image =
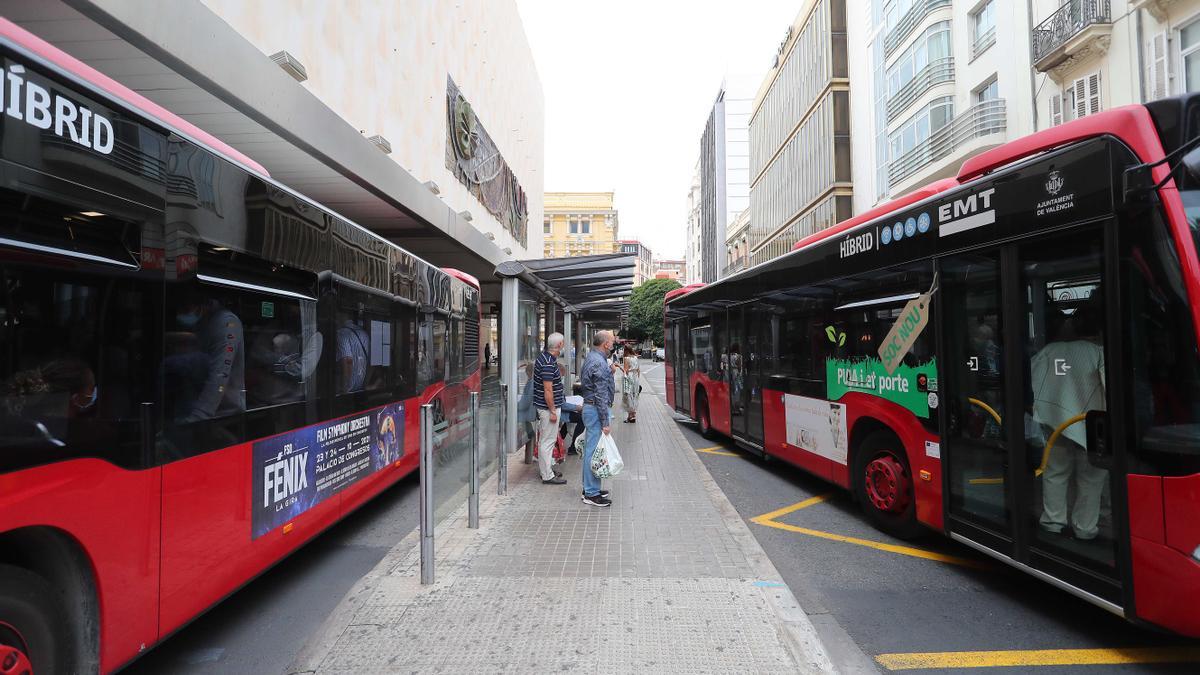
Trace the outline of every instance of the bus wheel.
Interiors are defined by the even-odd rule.
[[[43,578],[22,568],[0,564],[0,675],[26,675],[34,673],[48,673],[71,672],[73,668],[69,655],[71,630],[60,604],[56,601],[53,589]]]
[[[710,413],[706,395],[702,389],[697,392],[696,398],[697,400],[697,417],[699,425],[699,431],[702,437],[706,439],[712,439],[715,435],[711,424]]]
[[[892,434],[876,432],[865,439],[856,454],[855,471],[855,491],[866,515],[878,529],[901,539],[912,539],[921,533],[921,527],[916,518],[915,497],[912,476],[902,446]]]

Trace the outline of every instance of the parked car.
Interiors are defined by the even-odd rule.
[[[655,349],[653,353],[653,361],[657,362],[665,360],[665,349],[660,347]]]

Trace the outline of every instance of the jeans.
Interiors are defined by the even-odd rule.
[[[595,406],[586,403],[583,409],[583,419],[586,430],[585,445],[582,461],[583,469],[583,491],[585,496],[592,497],[599,494],[601,487],[601,480],[594,475],[590,468],[593,455],[603,433],[599,412]]]

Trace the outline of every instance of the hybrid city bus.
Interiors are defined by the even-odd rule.
[[[1185,97],[1101,112],[998,146],[964,162],[957,174],[803,239],[788,254],[709,285],[694,284],[668,294],[665,315],[668,404],[697,421],[702,432],[724,434],[751,452],[789,462],[851,491],[875,526],[903,538],[931,528],[1129,619],[1200,637],[1200,268],[1197,257],[1200,211],[1200,152],[1190,154],[1200,133],[1200,97]]]
[[[460,453],[469,436],[469,393],[479,390],[480,284],[465,273],[439,269],[272,180],[260,166],[202,131],[1,18],[0,48],[5,76],[0,89],[0,328],[0,673],[110,672],[127,663],[418,467],[419,405],[433,402],[438,453]]]

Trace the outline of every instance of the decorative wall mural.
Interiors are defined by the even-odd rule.
[[[477,117],[472,107],[466,100],[452,79],[447,77],[447,127],[446,166],[471,192],[490,213],[497,218],[522,246],[527,246],[528,205],[525,192]]]

